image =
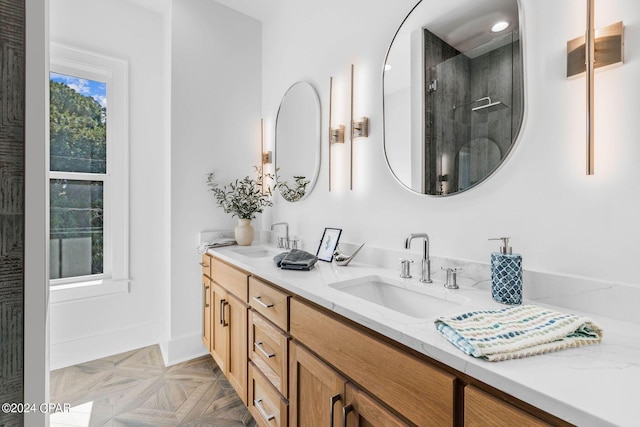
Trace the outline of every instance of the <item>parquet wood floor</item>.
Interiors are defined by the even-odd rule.
[[[205,356],[165,368],[158,345],[140,349],[57,370],[51,372],[50,378],[51,402],[71,404],[71,411],[51,414],[51,427],[91,427],[95,426],[116,427],[198,427],[213,426],[256,427],[255,422],[234,390],[210,356]]]

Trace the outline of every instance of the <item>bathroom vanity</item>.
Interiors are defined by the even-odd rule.
[[[271,258],[278,250],[264,246],[213,249],[203,256],[203,342],[261,426],[339,425],[376,425],[392,426],[411,425],[506,425],[626,425],[634,418],[630,409],[620,412],[619,407],[629,398],[624,391],[630,383],[611,384],[620,370],[614,367],[616,358],[633,357],[631,348],[628,355],[614,354],[622,338],[615,334],[607,335],[609,323],[604,323],[606,343],[517,360],[493,363],[475,359],[460,352],[438,334],[433,324],[435,317],[473,309],[504,307],[492,301],[488,291],[462,287],[458,290],[445,290],[442,283],[417,284],[417,278],[399,280],[397,271],[355,263],[346,268],[330,263],[320,263],[310,272],[284,271],[276,268]],[[390,283],[401,282],[408,289],[423,289],[429,298],[444,302],[425,307],[425,316],[406,314],[356,295],[364,282],[373,281]],[[635,366],[628,366],[627,376],[638,375]]]

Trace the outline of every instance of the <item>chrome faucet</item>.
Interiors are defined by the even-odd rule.
[[[284,225],[285,227],[285,237],[278,237],[277,243],[277,247],[280,248],[286,249],[290,249],[289,227],[287,222],[276,222],[278,223],[273,223],[270,228],[272,232],[275,226]]]
[[[429,236],[425,233],[411,233],[405,240],[405,249],[410,249],[411,241],[415,238],[424,238],[423,249],[422,266],[420,282],[425,283],[432,283],[431,277],[429,251]]]

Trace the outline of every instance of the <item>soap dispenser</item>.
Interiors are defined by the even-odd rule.
[[[522,256],[519,254],[513,254],[512,249],[509,245],[509,237],[502,237],[500,238],[493,238],[488,240],[502,240],[502,245],[499,252],[495,252],[491,254],[491,260],[492,296],[495,301],[505,304],[516,305],[521,304],[522,300]]]

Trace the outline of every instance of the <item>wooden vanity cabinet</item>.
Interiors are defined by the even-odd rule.
[[[211,290],[211,281],[209,277],[202,275],[202,287],[203,295],[202,299],[203,303],[202,312],[203,313],[202,320],[202,341],[209,352],[211,352],[212,330],[212,313]]]
[[[202,260],[203,322],[202,341],[261,427],[349,426],[357,427],[444,426],[570,426],[566,422],[452,369],[444,367],[336,314],[298,297],[292,297],[281,289],[206,253]]]
[[[510,427],[514,426],[525,427],[546,427],[554,425],[549,424],[530,414],[519,409],[508,403],[471,385],[467,385],[464,390],[464,423],[465,427],[483,427],[487,426],[498,427]]]
[[[215,258],[211,258],[211,286],[210,290],[212,334],[210,351],[215,361],[246,405],[247,401],[247,383],[248,367],[247,326],[248,306],[246,302],[248,297],[248,274],[229,265]]]
[[[456,377],[405,352],[312,306],[297,299],[292,299],[290,305],[290,323],[291,335],[336,369],[343,373],[377,399],[385,404],[414,424],[422,426],[437,426],[454,425],[454,397]]]
[[[391,412],[369,395],[352,384],[347,382],[345,394],[346,396],[346,404],[343,410],[344,425],[351,427],[366,427],[370,426],[383,427],[408,427],[412,426]]]
[[[291,397],[289,401],[290,421],[292,426],[304,427],[327,426],[342,426],[342,410],[345,400],[344,391],[347,380],[331,368],[325,363],[298,344],[293,342],[290,347],[290,387]]]

